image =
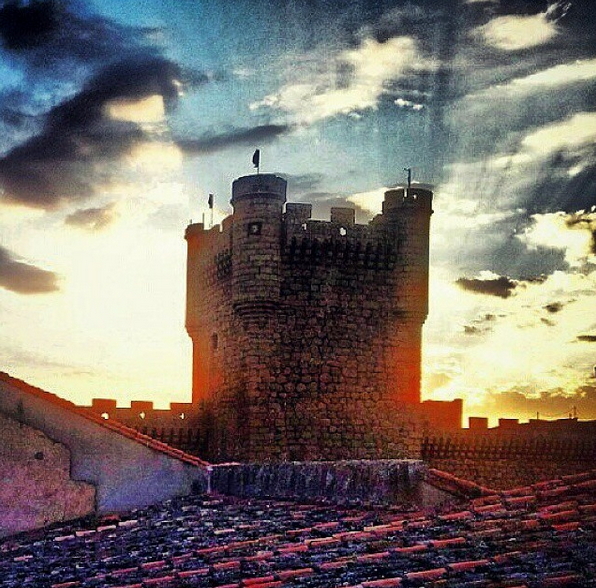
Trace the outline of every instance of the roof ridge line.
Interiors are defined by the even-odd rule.
[[[212,465],[207,461],[166,444],[123,424],[116,420],[105,419],[85,407],[79,406],[68,400],[57,395],[30,384],[3,371],[0,371],[0,380],[13,385],[25,392],[52,403],[99,425],[147,447],[189,464],[205,468]]]

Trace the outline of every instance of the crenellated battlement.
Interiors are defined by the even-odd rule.
[[[215,254],[220,250],[230,247],[232,226],[233,220],[230,215],[223,220],[221,224],[216,224],[208,228],[202,223],[192,223],[188,225],[185,231],[185,239],[190,243],[191,241],[194,247],[209,250]]]
[[[282,260],[289,264],[307,264],[345,267],[349,266],[365,269],[390,270],[396,265],[397,255],[395,248],[386,241],[380,241],[374,242],[370,240],[364,241],[353,238],[339,239],[329,239],[309,238],[305,235],[300,239],[294,235],[290,241],[286,241],[282,249]]]
[[[388,270],[394,268],[406,246],[415,252],[417,238],[427,241],[427,233],[411,217],[412,213],[427,220],[432,212],[432,191],[418,186],[408,188],[400,187],[386,192],[382,211],[367,224],[357,224],[353,207],[331,207],[329,220],[312,220],[312,204],[288,202],[283,209],[286,193],[284,180],[269,173],[257,176],[246,176],[234,182],[231,202],[236,205],[240,202],[244,206],[209,229],[202,223],[189,224],[184,235],[195,253],[200,251],[205,263],[210,264],[208,282],[222,281],[232,277],[235,255],[241,255],[245,250],[233,237],[234,229],[243,236],[250,231],[261,233],[263,226],[277,227],[280,235],[281,263],[350,266],[369,269]],[[256,219],[247,219],[244,209],[249,202],[249,210],[254,213],[257,201],[266,203],[266,208],[260,207]],[[249,245],[254,246],[254,238],[249,234]],[[414,235],[408,235],[409,228],[419,232]],[[237,271],[243,265],[236,263]]]

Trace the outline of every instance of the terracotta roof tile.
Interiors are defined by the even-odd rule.
[[[400,586],[402,581],[400,578],[387,578],[381,579],[368,581],[364,581],[361,585],[365,588],[389,588],[393,587]]]
[[[467,571],[475,569],[482,566],[489,565],[490,561],[487,559],[482,559],[478,560],[474,560],[455,562],[448,565],[449,569],[455,572]]]
[[[309,567],[303,568],[283,571],[276,574],[280,581],[284,581],[299,577],[311,575],[314,573],[314,569]]]
[[[450,473],[435,469],[429,469],[426,478],[429,483],[447,492],[470,499],[495,494],[495,490],[490,489],[470,481],[459,478]]]
[[[253,586],[257,584],[262,584],[271,582],[275,580],[275,577],[272,575],[263,576],[254,578],[250,578],[242,580],[242,586],[246,587]]]
[[[189,578],[197,576],[207,576],[210,572],[210,568],[206,567],[202,567],[204,568],[200,568],[192,570],[187,570],[178,572],[179,578]]]
[[[440,578],[444,576],[447,572],[447,568],[433,568],[435,569],[423,570],[425,571],[409,572],[404,575],[409,580],[435,580]]]
[[[553,576],[542,579],[541,585],[545,587],[567,586],[572,585],[577,585],[578,581],[582,579],[578,574],[564,574],[566,575]]]

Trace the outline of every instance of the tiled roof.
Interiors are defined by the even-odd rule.
[[[325,504],[307,505],[289,502],[191,496],[132,512],[125,516],[63,524],[46,531],[20,535],[0,544],[0,587],[41,588],[89,588],[104,587],[147,588],[209,587],[214,588],[352,587],[365,588],[440,586],[464,588],[528,588],[570,586],[596,586],[596,470],[586,473],[471,499],[453,510],[438,512],[418,510],[414,507],[366,508]]]
[[[41,389],[33,386],[4,372],[0,372],[0,382],[4,382],[34,396],[70,412],[80,416],[103,427],[152,449],[165,454],[171,457],[193,465],[204,467],[210,464],[197,457],[184,452],[143,434],[112,419],[105,419],[89,410]]]

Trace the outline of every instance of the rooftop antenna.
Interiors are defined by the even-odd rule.
[[[261,173],[260,172],[260,149],[256,149],[253,155],[252,160],[253,165],[257,170],[257,174]]]

